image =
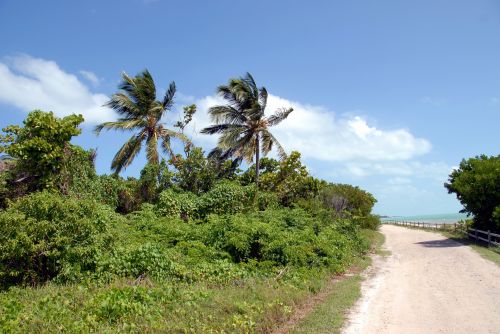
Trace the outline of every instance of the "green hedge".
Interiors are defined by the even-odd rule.
[[[24,197],[12,204],[4,211],[0,212],[0,285],[4,287],[13,284],[37,284],[55,278],[70,280],[78,276],[83,272],[95,270],[100,254],[111,246],[112,237],[109,231],[109,226],[115,214],[109,209],[91,200],[78,200],[47,192],[37,192]]]

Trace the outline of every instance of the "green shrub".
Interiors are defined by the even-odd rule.
[[[232,214],[244,211],[246,209],[250,207],[245,187],[233,182],[221,182],[209,191],[201,196],[199,202],[198,211],[201,217],[204,217],[210,214]]]
[[[330,267],[336,270],[344,267],[348,262],[352,254],[365,250],[363,245],[359,245],[360,239],[357,227],[350,221],[343,220],[322,224],[301,209],[283,209],[279,210],[269,210],[252,214],[240,214],[220,216],[211,215],[207,223],[202,225],[203,231],[202,236],[206,244],[228,253],[235,262],[248,262],[254,260],[261,262],[269,261],[277,265],[291,265],[299,267]]]
[[[97,260],[102,251],[110,247],[111,237],[108,228],[115,215],[112,211],[90,200],[78,200],[47,192],[37,192],[22,198],[0,213],[0,285],[5,286],[13,284],[37,284],[58,277],[63,280],[74,279],[83,272],[95,270]]]
[[[63,165],[64,158],[67,153],[71,138],[81,133],[79,126],[84,120],[81,115],[70,115],[63,118],[58,118],[51,112],[46,112],[39,110],[31,111],[23,122],[23,127],[11,125],[3,129],[4,135],[0,135],[0,152],[4,152],[17,160],[17,167],[32,184],[30,188],[38,190],[47,189],[57,189],[56,180]]]
[[[144,199],[149,200],[151,196],[148,181],[151,173],[143,173],[141,182],[133,178],[124,179],[116,175],[96,175],[94,164],[95,152],[84,150],[80,147],[72,145],[67,148],[63,161],[62,167],[57,179],[58,187],[62,193],[81,199],[90,199],[98,201],[111,207],[117,211],[123,213],[128,213],[137,210]],[[144,169],[150,172],[150,169],[146,168]]]
[[[130,315],[139,316],[145,316],[152,311],[150,305],[154,303],[155,299],[155,294],[152,290],[142,286],[133,286],[131,287],[115,287],[94,296],[87,304],[87,308],[89,313],[97,318],[96,321],[103,321],[115,323],[123,317]]]
[[[338,216],[345,217],[350,215],[353,216],[368,217],[371,213],[373,207],[377,201],[372,194],[363,190],[358,187],[347,184],[328,184],[321,189],[318,196],[324,207],[334,210]]]
[[[280,202],[278,195],[274,192],[268,191],[264,191],[260,190],[258,194],[257,199],[257,206],[258,210],[263,211],[269,209],[275,209],[280,206],[279,202]],[[254,205],[255,191],[256,189],[254,185],[248,185],[244,187],[246,194],[246,201],[248,208],[252,207]]]
[[[380,216],[370,214],[365,217],[362,217],[358,219],[357,220],[360,225],[361,228],[376,230],[381,226]]]
[[[159,215],[164,216],[175,217],[179,217],[185,220],[196,216],[198,198],[192,193],[188,192],[184,192],[180,193],[176,192],[171,189],[167,189],[160,194],[157,206],[157,211]]]
[[[158,245],[148,243],[132,249],[128,248],[118,248],[113,251],[109,257],[101,262],[96,272],[98,277],[107,277],[112,276],[137,278],[142,275],[145,275],[157,279],[163,279],[170,276],[174,273],[174,264],[169,253],[162,247]]]

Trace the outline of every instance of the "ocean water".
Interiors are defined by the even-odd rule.
[[[448,223],[452,224],[461,220],[473,217],[467,217],[467,214],[457,213],[452,213],[450,214],[443,214],[427,215],[405,216],[392,216],[381,218],[382,222],[385,221],[397,220],[398,221],[416,222],[433,223]]]

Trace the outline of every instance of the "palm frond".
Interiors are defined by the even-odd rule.
[[[247,109],[245,110],[245,114],[249,120],[256,122],[260,121],[263,118],[265,111],[260,105],[258,101],[254,101],[252,105]]]
[[[240,79],[245,83],[248,88],[248,91],[251,92],[251,93],[255,100],[256,99],[257,99],[259,95],[259,90],[253,77],[248,71],[245,76]]]
[[[243,108],[242,102],[236,95],[234,89],[234,87],[227,85],[222,85],[217,87],[217,94],[221,97],[226,101],[227,101],[228,105],[238,110],[242,110]]]
[[[259,91],[259,96],[258,100],[261,110],[265,110],[265,109],[267,105],[268,93],[265,87],[261,87]]]
[[[223,123],[238,124],[242,124],[246,123],[248,119],[243,112],[229,105],[227,106],[215,106],[210,108],[208,112],[212,121],[217,124]]]
[[[120,119],[119,121],[109,122],[105,122],[98,125],[94,128],[94,131],[98,136],[103,129],[108,130],[114,129],[119,130],[129,130],[146,126],[146,124],[144,120],[140,119],[134,119],[130,120],[124,119]]]
[[[286,158],[287,155],[284,149],[277,139],[267,130],[265,130],[261,132],[262,136],[262,152],[266,155],[272,150],[273,146],[275,146],[277,150],[278,156],[282,159]]]
[[[146,114],[149,107],[151,103],[155,101],[156,97],[156,90],[154,82],[152,76],[147,69],[132,78],[125,73],[122,74],[122,81],[118,88],[124,91],[129,98],[137,107],[137,111],[142,115]]]
[[[213,134],[222,133],[236,129],[239,129],[244,130],[248,128],[244,125],[236,124],[217,124],[210,126],[206,127],[200,131],[200,133],[205,134]]]
[[[278,124],[289,116],[289,115],[293,110],[293,108],[279,108],[274,114],[268,117],[267,122],[268,122],[268,126],[274,126]]]
[[[239,157],[243,158],[249,162],[251,162],[256,149],[255,142],[255,133],[251,131],[246,131],[242,133],[226,133],[222,135],[219,139],[218,144],[219,147],[225,150],[231,150],[231,156]]]
[[[249,129],[243,128],[233,128],[233,129],[225,131],[221,135],[218,140],[218,145],[221,147],[226,149],[240,145],[240,144],[239,140],[249,134],[255,133]]]
[[[172,157],[176,156],[175,155],[171,147],[170,137],[167,135],[163,136],[162,137],[162,141],[161,146],[164,153],[165,153],[172,158]]]
[[[135,80],[126,73],[122,72],[121,76],[122,80],[119,85],[118,88],[123,91],[127,93],[128,95],[133,96],[134,91],[138,88],[137,87]]]
[[[111,165],[111,169],[117,174],[123,169],[129,166],[140,151],[141,150],[142,142],[145,137],[145,131],[131,137],[119,150],[114,157]]]
[[[141,93],[141,98],[142,96],[141,102],[143,102],[147,104],[151,102],[156,100],[156,87],[152,76],[149,71],[146,68],[144,71],[139,74],[135,79],[139,81],[139,87],[142,88],[138,91]]]
[[[165,94],[163,101],[162,106],[164,110],[170,110],[174,103],[174,98],[176,91],[176,86],[174,81],[173,80],[170,84],[168,89],[166,93]]]
[[[172,138],[172,137],[177,139],[180,140],[185,143],[189,143],[191,142],[189,138],[185,135],[183,133],[168,129],[161,127],[161,129],[159,132],[160,136],[163,137],[168,136],[166,137]]]
[[[114,110],[119,114],[123,116],[128,118],[133,117],[140,114],[140,112],[135,102],[130,99],[130,97],[123,93],[114,93],[111,98],[105,105],[105,106],[109,107]]]

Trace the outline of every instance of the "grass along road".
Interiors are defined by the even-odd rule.
[[[500,308],[500,267],[482,257],[468,246],[450,239],[438,233],[387,225],[380,229],[386,237],[385,246],[391,253],[386,262],[375,263],[374,266],[379,268],[378,274],[363,283],[362,296],[351,313],[348,326],[344,329],[344,333],[492,333],[497,333],[500,326],[500,318],[497,313]]]
[[[329,284],[319,293],[308,300],[291,318],[291,319],[272,334],[293,333],[291,334],[313,333],[317,334],[328,333],[339,333],[346,320],[346,316],[348,311],[355,303],[359,298],[361,294],[361,283],[363,279],[362,271],[369,267],[372,262],[373,255],[377,256],[384,255],[380,248],[384,242],[384,235],[378,231],[364,230],[363,233],[368,240],[371,240],[372,248],[371,254],[365,256],[357,259],[347,274],[333,278]]]

